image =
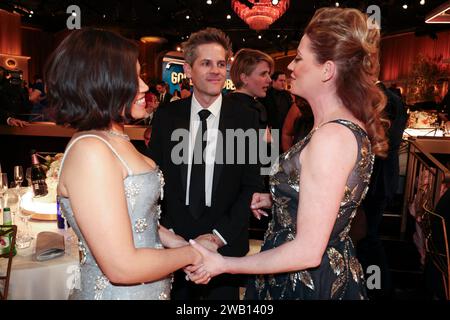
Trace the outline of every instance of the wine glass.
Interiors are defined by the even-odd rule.
[[[20,188],[22,183],[24,179],[23,169],[22,166],[15,166],[14,169],[14,179],[16,183],[16,188],[18,189]]]
[[[22,210],[19,203],[17,214],[23,224],[23,228],[18,227],[18,234],[16,242],[18,248],[22,249],[26,248],[30,246],[33,239],[34,239],[31,233],[31,231],[29,221],[31,217],[32,213],[26,210]]]
[[[5,173],[0,173],[0,195],[1,199],[0,203],[0,208],[2,211],[3,213],[4,203],[4,196],[6,192],[8,189],[8,183],[7,174]]]

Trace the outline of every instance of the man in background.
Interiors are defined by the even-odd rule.
[[[268,123],[272,130],[279,130],[279,141],[275,142],[280,146],[281,151],[281,131],[283,127],[285,119],[293,102],[290,93],[286,89],[287,84],[286,81],[286,74],[280,71],[276,71],[271,75],[272,81],[272,86],[268,90],[265,98],[259,100],[263,103],[266,108],[268,117]]]
[[[172,97],[172,95],[168,92],[167,91],[167,86],[165,82],[164,81],[160,81],[156,86],[159,96],[158,97],[159,102],[159,106],[162,107],[169,103]]]

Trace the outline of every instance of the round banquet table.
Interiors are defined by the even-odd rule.
[[[17,248],[17,254],[13,257],[8,295],[8,300],[63,300],[68,298],[70,291],[73,287],[76,280],[79,258],[77,238],[70,227],[68,230],[58,229],[56,221],[41,221],[30,219],[30,228],[34,239],[28,248],[20,249]],[[43,231],[49,231],[58,233],[64,236],[66,249],[64,255],[47,261],[36,261],[32,258],[36,248],[36,240],[38,233]],[[7,259],[0,259],[0,272],[4,273],[7,263]],[[19,219],[16,214],[15,223]],[[23,226],[19,222],[18,229]]]

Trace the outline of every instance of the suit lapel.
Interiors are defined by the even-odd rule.
[[[217,163],[217,158],[220,153],[216,148],[216,162],[214,168],[213,187],[212,194],[212,198],[214,199],[220,179],[223,172],[224,166],[226,162],[226,148],[227,144],[226,137],[226,129],[230,129],[234,128],[234,116],[226,101],[228,100],[224,97],[223,97],[220,115],[219,126],[219,130],[223,138],[223,144],[222,146],[223,150],[222,155],[223,153],[222,163]]]
[[[180,107],[179,113],[175,116],[174,123],[174,130],[179,129],[184,129],[189,131],[190,123],[191,100],[189,97]],[[181,165],[179,165],[182,185],[183,194],[183,198],[186,193],[187,185],[187,180],[188,164],[183,161]],[[185,148],[184,151],[189,152]],[[183,153],[183,157],[185,156]]]

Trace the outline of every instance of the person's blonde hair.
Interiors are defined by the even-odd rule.
[[[232,54],[232,49],[231,42],[228,36],[222,31],[218,29],[210,27],[191,34],[188,40],[182,43],[182,46],[184,54],[184,58],[187,63],[192,66],[197,57],[197,46],[205,44],[216,43],[220,45],[225,49],[226,56],[227,63]]]
[[[268,64],[270,69],[270,73],[272,73],[274,68],[274,62],[271,56],[261,51],[247,48],[243,48],[238,51],[234,57],[234,60],[231,66],[230,73],[230,77],[237,89],[243,88],[244,84],[240,77],[242,73],[248,76],[254,71],[258,63],[264,60]]]
[[[333,61],[337,67],[336,89],[337,94],[343,103],[352,113],[356,118],[364,123],[371,142],[373,154],[385,158],[388,150],[388,142],[385,131],[390,122],[382,118],[383,111],[386,104],[386,98],[384,94],[375,84],[379,70],[379,51],[380,33],[378,28],[369,28],[366,15],[356,9],[342,8],[322,8],[317,10],[305,30],[305,34],[311,40],[311,48],[317,61],[322,64],[328,61]]]

